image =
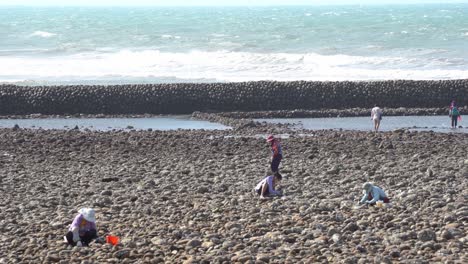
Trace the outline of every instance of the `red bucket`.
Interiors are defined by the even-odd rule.
[[[111,244],[115,246],[116,245],[117,245],[119,241],[119,237],[110,235],[106,236],[106,242]]]

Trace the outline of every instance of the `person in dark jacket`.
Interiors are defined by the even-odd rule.
[[[280,142],[272,135],[271,135],[267,137],[267,143],[268,141],[271,145],[271,150],[272,154],[271,161],[271,171],[274,173],[279,171],[279,166],[283,156],[282,155],[282,148]]]
[[[452,128],[456,128],[458,124],[458,120],[460,117],[460,113],[458,107],[455,105],[454,105],[450,108],[449,112],[449,116],[451,119],[451,126]]]

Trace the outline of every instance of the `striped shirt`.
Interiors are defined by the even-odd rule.
[[[271,149],[272,153],[272,154],[274,157],[280,155],[282,156],[283,152],[282,154],[282,148],[280,143],[278,142],[280,141],[274,140],[272,143]]]

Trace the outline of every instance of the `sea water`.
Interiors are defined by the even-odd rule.
[[[0,128],[11,128],[17,125],[21,128],[44,129],[73,129],[77,126],[80,129],[86,129],[104,131],[115,130],[145,130],[149,129],[160,130],[192,129],[221,130],[231,129],[232,128],[218,123],[192,119],[188,116],[166,116],[162,117],[126,118],[44,118],[22,119],[0,119]],[[344,117],[340,118],[284,118],[262,119],[253,119],[259,122],[290,124],[292,128],[316,130],[331,129],[337,130],[341,129],[348,130],[369,131],[373,129],[373,124],[369,117]],[[407,129],[415,131],[453,132],[457,133],[468,133],[468,126],[464,126],[463,120],[458,124],[463,127],[454,129],[450,127],[450,119],[446,116],[386,116],[382,121],[380,131],[388,131],[398,129]],[[252,137],[261,138],[266,138],[268,134],[256,134]],[[278,134],[277,137],[284,138],[289,138],[289,134]],[[228,138],[237,136],[225,136]]]
[[[17,125],[21,128],[44,129],[74,129],[76,126],[79,129],[85,129],[102,131],[117,130],[129,130],[133,129],[138,130],[145,130],[149,129],[158,130],[196,129],[215,130],[223,130],[230,129],[230,127],[217,123],[199,120],[194,120],[187,116],[167,116],[165,117],[129,118],[46,118],[24,119],[0,119],[0,128],[11,128]]]
[[[463,119],[457,123],[462,128],[451,128],[451,119],[447,116],[384,116],[381,122],[380,131],[389,131],[399,129],[406,129],[416,131],[452,132],[459,133],[468,133],[468,127]],[[291,124],[291,126],[300,129],[320,130],[327,129],[339,130],[340,129],[348,130],[369,131],[373,130],[373,121],[368,117],[342,117],[338,118],[284,118],[262,119],[256,119],[254,121],[272,123]]]
[[[30,85],[47,84],[105,84],[128,83],[205,82],[228,82],[266,80],[371,80],[394,79],[451,79],[468,78],[468,4],[430,4],[426,5],[374,5],[249,7],[0,7],[0,83],[5,82]]]

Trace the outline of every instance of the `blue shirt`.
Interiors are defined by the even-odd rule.
[[[372,186],[371,190],[368,192],[364,191],[364,194],[360,202],[361,203],[365,203],[367,200],[367,203],[374,203],[380,200],[382,200],[387,196],[384,191],[380,188],[376,186]],[[369,194],[373,195],[372,196],[372,200],[368,201]]]

